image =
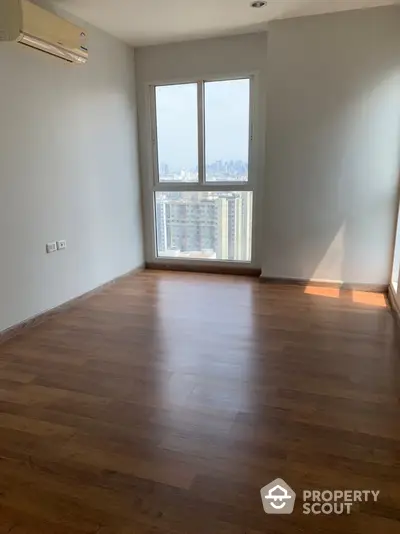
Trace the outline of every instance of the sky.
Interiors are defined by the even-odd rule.
[[[234,80],[221,82],[206,82],[205,87],[205,119],[206,163],[209,164],[219,160],[227,161],[232,160],[248,161],[249,127],[249,80]],[[161,86],[156,88],[157,125],[159,156],[159,163],[166,163],[173,170],[194,168],[198,164],[197,111],[197,84],[183,84],[179,85]]]

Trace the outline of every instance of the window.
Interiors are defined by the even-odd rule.
[[[249,128],[250,110],[249,104],[250,99],[250,79],[210,82],[205,83],[205,144],[206,182],[243,181],[248,181]]]
[[[183,85],[160,86],[156,87],[156,94],[158,153],[157,152],[159,182],[198,182],[198,163],[197,102],[197,84],[181,84]]]
[[[155,257],[160,258],[171,258],[183,260],[195,259],[221,261],[252,262],[253,208],[253,185],[250,162],[251,134],[251,111],[252,78],[227,80],[204,80],[193,83],[151,86],[153,121],[154,217]]]

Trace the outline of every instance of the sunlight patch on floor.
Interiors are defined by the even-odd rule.
[[[380,293],[365,292],[352,290],[352,300],[354,303],[377,307],[386,308],[387,306],[386,300],[384,295]]]
[[[304,293],[310,295],[312,295],[333,298],[339,298],[340,294],[340,289],[338,288],[323,287],[315,286],[307,286]]]
[[[309,285],[305,288],[304,292],[306,295],[323,297],[337,299],[341,298],[346,298],[356,304],[360,304],[373,307],[387,308],[387,304],[385,296],[381,293],[368,292],[353,290],[343,290],[339,288]]]

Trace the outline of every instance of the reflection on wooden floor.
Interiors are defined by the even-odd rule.
[[[325,289],[267,285],[241,277],[147,271],[121,281],[0,347],[0,533],[25,534],[278,534],[312,533],[393,534],[400,532],[400,470],[399,345],[395,324],[382,295],[338,292],[336,296]],[[378,503],[358,503],[348,517],[302,515],[301,492],[306,489],[379,489]],[[259,489],[278,477],[283,478],[299,495],[292,516],[265,515]]]

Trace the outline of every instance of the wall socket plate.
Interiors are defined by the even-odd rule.
[[[46,244],[46,252],[49,254],[57,251],[57,243],[55,242],[50,242]]]
[[[57,246],[58,251],[59,250],[63,250],[66,249],[67,245],[67,244],[66,240],[60,240],[56,242]]]

